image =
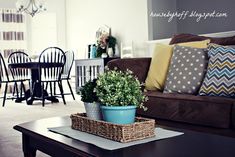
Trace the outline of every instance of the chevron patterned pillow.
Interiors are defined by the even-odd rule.
[[[230,97],[235,98],[235,48],[226,46],[222,46],[214,44],[210,44],[208,47],[209,51],[208,50],[209,62],[207,72],[202,85],[199,92],[199,95],[218,96]]]

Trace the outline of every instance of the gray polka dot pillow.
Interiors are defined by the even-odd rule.
[[[175,45],[174,48],[173,52],[173,56],[172,56],[168,74],[165,84],[164,93],[178,93],[193,94],[197,94],[202,82],[206,71],[208,60],[207,53],[206,49],[187,47]]]

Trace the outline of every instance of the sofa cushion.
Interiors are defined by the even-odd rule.
[[[173,36],[170,42],[170,45],[175,44],[186,42],[195,41],[200,41],[208,39],[212,40],[211,41],[211,43],[213,43],[221,45],[235,45],[235,36],[227,37],[212,37],[200,36],[191,34],[187,34],[183,33],[184,34],[178,34]]]
[[[231,111],[232,105],[235,101],[234,99],[228,98],[219,97],[197,96],[185,94],[165,94],[161,92],[157,91],[149,91],[146,93],[149,99],[144,105],[149,108],[146,112],[140,109],[137,110],[137,114],[150,117],[155,118],[170,120],[189,123],[224,128],[229,128],[230,126]]]
[[[167,77],[166,83],[165,84],[164,93],[178,93],[193,94],[197,94],[202,82],[206,71],[208,59],[206,49],[201,49],[182,46],[180,46],[176,45],[175,47],[174,45],[173,55],[171,59],[171,63]]]
[[[173,50],[173,46],[172,45],[158,44],[160,43],[156,44],[155,49],[153,53],[153,55],[148,73],[145,83],[146,89],[149,90],[163,90],[164,86],[164,85],[168,71],[168,69],[169,65]],[[185,46],[186,46],[198,48],[206,48],[210,40],[204,40],[206,41],[194,42],[192,42],[182,43],[178,45]]]
[[[156,44],[155,47],[150,66],[147,77],[145,81],[145,85],[146,89],[151,90],[162,90],[163,88],[163,87],[167,73],[169,64],[170,63],[170,59],[172,55],[172,51],[173,47],[168,45],[162,44]]]
[[[133,73],[138,79],[141,83],[144,83],[148,73],[149,67],[151,62],[151,58],[124,58],[122,59],[114,59],[110,61],[107,63],[107,67],[111,70],[117,68],[118,70],[125,71],[128,69],[132,71]]]
[[[208,54],[210,58],[209,60],[208,69],[202,85],[199,92],[199,95],[218,96],[231,97],[235,98],[235,49],[231,47],[223,46],[212,44],[209,45],[209,50]]]

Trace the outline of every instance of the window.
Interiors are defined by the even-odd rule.
[[[18,12],[14,9],[12,9],[0,8],[0,50],[3,55],[3,56],[6,60],[7,58],[10,54],[11,53],[15,51],[20,50],[24,51],[26,49],[27,45],[26,39],[25,38],[26,26],[25,17],[23,14],[17,13]]]

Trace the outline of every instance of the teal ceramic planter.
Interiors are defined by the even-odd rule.
[[[101,106],[102,116],[103,114],[103,119],[108,122],[119,124],[129,124],[134,123],[135,119],[136,110],[136,106]]]

